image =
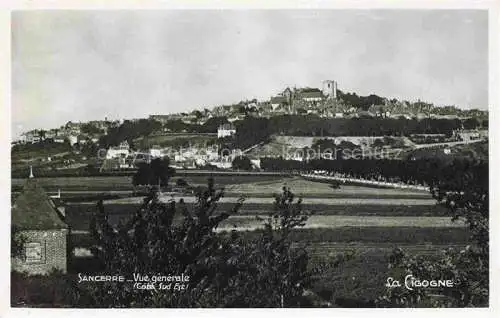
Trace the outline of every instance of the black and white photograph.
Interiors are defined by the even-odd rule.
[[[491,106],[489,8],[304,8],[268,9],[160,9],[12,10],[10,14],[10,155],[6,149],[2,156],[10,159],[10,208],[3,213],[10,216],[10,259],[7,264],[11,308],[333,308],[489,308],[494,300],[490,297],[490,269],[489,125]]]

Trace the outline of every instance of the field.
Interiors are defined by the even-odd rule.
[[[265,218],[266,213],[273,209],[273,195],[279,193],[285,185],[303,199],[303,209],[313,214],[304,227],[291,233],[296,246],[305,245],[311,257],[311,267],[329,261],[340,255],[350,256],[337,268],[329,267],[314,281],[313,290],[323,298],[338,306],[347,307],[360,305],[370,306],[375,298],[385,292],[384,284],[390,272],[387,266],[389,255],[394,248],[400,247],[408,253],[429,258],[436,257],[445,248],[463,248],[468,243],[468,232],[461,222],[452,222],[445,208],[440,205],[426,192],[394,189],[369,188],[358,186],[342,186],[338,189],[332,188],[329,184],[305,180],[299,177],[289,177],[265,175],[259,176],[244,176],[214,175],[216,186],[225,187],[225,196],[218,206],[219,211],[229,211],[240,196],[247,198],[239,212],[222,223],[218,230],[221,235],[233,230],[250,239],[258,236],[263,222],[256,217]],[[130,176],[66,178],[40,178],[39,182],[50,191],[63,190],[62,197],[83,195],[92,192],[124,191],[126,198],[105,200],[105,207],[111,223],[116,225],[127,220],[138,208],[142,198],[130,196],[132,189]],[[89,270],[89,248],[93,241],[88,236],[90,218],[96,210],[95,202],[71,202],[66,207],[66,218],[72,229],[72,244],[76,256],[71,272]],[[182,175],[172,179],[183,178],[191,185],[206,185],[207,176]],[[189,208],[196,203],[193,197],[177,194],[162,194],[161,200],[166,201],[183,197]],[[13,188],[21,186],[25,180],[13,179]],[[353,303],[353,299],[362,300],[363,304]]]
[[[225,187],[225,191],[231,193],[242,193],[251,196],[259,196],[265,193],[277,193],[281,192],[284,186],[289,187],[297,196],[309,197],[313,198],[324,195],[329,197],[333,195],[337,197],[359,197],[361,196],[373,198],[380,198],[384,197],[391,198],[405,197],[412,198],[430,198],[430,194],[426,192],[394,189],[374,188],[370,188],[358,186],[343,186],[338,189],[334,189],[329,183],[306,180],[299,177],[292,177],[278,181],[274,180],[268,180],[257,182],[250,182],[234,184],[230,184]]]
[[[43,178],[37,178],[37,181],[48,191],[57,191],[57,189],[66,190],[93,191],[105,191],[128,190],[132,190],[132,176],[94,176],[90,177],[65,177]],[[214,176],[214,178],[217,188],[236,183],[258,182],[275,180],[274,181],[282,180],[283,176],[265,175],[239,176],[222,175]],[[197,186],[198,185],[206,185],[209,176],[197,175],[179,174],[171,180],[175,183],[179,177],[187,181],[189,185]],[[14,178],[12,181],[12,189],[19,189],[25,184],[25,179]]]

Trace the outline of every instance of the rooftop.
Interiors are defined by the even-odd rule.
[[[226,123],[221,125],[220,125],[218,129],[221,130],[235,130],[235,126],[231,123]]]
[[[69,227],[62,219],[54,203],[41,186],[39,185],[35,179],[28,179],[22,191],[16,199],[11,210],[11,215],[12,225],[14,225],[21,229],[34,230],[61,229]]]
[[[270,102],[273,104],[285,103],[288,100],[285,97],[281,96],[273,96],[275,97],[271,97]]]
[[[302,91],[299,96],[303,99],[306,98],[322,98],[323,96],[322,92],[320,91]]]

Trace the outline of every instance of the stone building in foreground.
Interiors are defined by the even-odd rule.
[[[69,229],[64,220],[64,210],[57,208],[54,202],[47,194],[41,186],[37,184],[36,179],[28,179],[23,190],[16,199],[11,209],[11,214],[12,226],[16,228],[23,242],[20,255],[11,257],[11,262],[12,270],[20,272],[26,272],[29,274],[46,274],[55,269],[66,272],[67,268],[68,252],[68,239]]]

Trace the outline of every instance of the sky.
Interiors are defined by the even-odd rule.
[[[238,102],[247,99],[267,99],[289,86],[321,87],[321,82],[326,79],[337,80],[339,90],[365,95],[373,93],[385,97],[414,101],[418,99],[440,105],[455,105],[462,108],[488,109],[488,11],[474,10],[322,10],[255,10],[73,11],[17,11],[12,13],[12,107],[12,137],[31,129],[46,129],[55,128],[67,122],[110,119],[145,118],[152,114],[167,114]]]

